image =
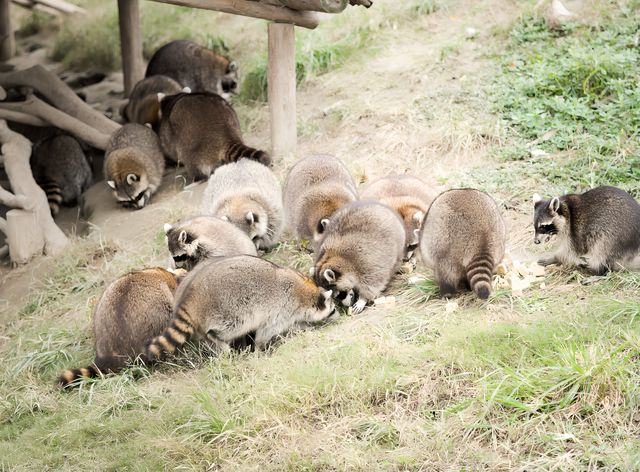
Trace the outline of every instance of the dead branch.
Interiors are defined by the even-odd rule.
[[[13,208],[18,208],[28,210],[32,210],[34,206],[30,199],[23,195],[16,195],[12,193],[1,187],[0,188],[0,203],[8,207]]]
[[[350,5],[355,6],[359,5],[368,8],[372,6],[373,5],[373,1],[371,0],[349,0]]]
[[[111,135],[120,126],[84,102],[59,78],[41,65],[37,65],[30,68],[23,70],[0,73],[0,84],[3,88],[28,87],[33,88],[48,99],[53,105],[87,126],[107,135]],[[15,111],[24,111],[19,109]]]
[[[7,109],[0,109],[0,118],[5,120],[29,125],[43,127],[50,126],[49,123],[35,116]]]
[[[97,129],[95,129],[76,118],[51,106],[40,99],[33,94],[29,94],[25,100],[20,102],[6,102],[0,103],[0,110],[7,110],[24,114],[32,115],[56,127],[67,131],[71,133],[87,143],[99,149],[104,150],[108,143],[110,135],[101,132]]]

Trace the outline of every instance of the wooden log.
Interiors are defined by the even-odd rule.
[[[305,11],[298,11],[283,7],[265,4],[250,0],[153,0],[157,2],[175,4],[195,8],[205,9],[240,15],[286,23],[289,23],[306,28],[313,29],[317,27],[319,23],[319,19],[316,13]]]
[[[45,244],[42,228],[39,225],[36,212],[32,211],[20,210],[13,209],[6,213],[7,223],[7,241],[9,248],[9,255],[13,264],[23,264],[29,261],[33,256],[42,254]]]
[[[86,14],[88,12],[86,10],[80,7],[65,1],[61,0],[33,0],[33,2],[37,4],[41,4],[51,9],[59,11],[63,13],[70,14],[74,14],[78,13],[82,14]]]
[[[46,13],[52,16],[57,17],[61,15],[61,12],[57,10],[51,8],[40,4],[37,4],[30,0],[10,0],[15,4],[28,9],[41,12]]]
[[[51,126],[51,124],[35,116],[26,114],[18,111],[8,110],[0,108],[0,118],[5,120],[40,127]],[[0,103],[0,107],[2,106]]]
[[[268,26],[268,97],[271,119],[271,126],[272,152],[274,156],[294,153],[296,149],[297,132],[296,111],[296,82],[295,59],[295,33],[293,24],[271,23]]]
[[[33,202],[29,198],[24,195],[15,195],[12,193],[1,187],[0,188],[0,203],[8,207],[13,208],[31,210],[33,209]],[[6,234],[6,232],[0,226],[0,230]]]
[[[348,0],[262,0],[262,3],[283,6],[296,10],[307,11],[315,11],[329,13],[338,13],[343,11],[348,5]]]
[[[355,6],[359,5],[364,7],[367,8],[371,7],[373,5],[373,1],[371,0],[349,0],[350,5]]]
[[[118,0],[120,40],[125,96],[129,96],[137,82],[144,78],[145,71],[143,58],[142,39],[140,25],[139,4],[138,0]]]
[[[15,52],[15,44],[14,33],[12,29],[10,15],[10,0],[0,0],[0,60],[5,61],[14,56]]]

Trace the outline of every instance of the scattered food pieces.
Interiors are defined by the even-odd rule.
[[[549,156],[549,154],[543,150],[539,149],[532,149],[530,152],[531,157],[535,159],[535,158],[539,158]]]
[[[464,36],[466,40],[475,39],[478,35],[478,30],[472,27],[467,27],[465,30]]]
[[[395,296],[384,296],[378,298],[374,300],[374,304],[377,305],[385,305],[383,304],[391,305],[395,305],[396,300]]]
[[[535,262],[525,263],[505,257],[501,264],[499,264],[496,271],[498,275],[496,285],[499,288],[511,288],[513,296],[522,296],[525,290],[529,289],[533,283],[539,282],[546,274],[544,267],[539,265]],[[543,287],[541,283],[540,287],[545,288]]]
[[[445,313],[450,314],[455,312],[459,307],[458,302],[454,300],[451,300],[446,303],[445,309]]]

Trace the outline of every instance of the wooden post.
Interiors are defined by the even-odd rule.
[[[15,45],[14,34],[11,26],[10,15],[10,0],[0,0],[0,60],[5,61],[11,58],[15,53]]]
[[[138,0],[118,0],[119,21],[120,37],[125,96],[128,97],[136,83],[144,77],[144,65],[142,51],[142,39],[140,25],[139,4]]]
[[[15,264],[23,264],[29,261],[31,257],[42,254],[45,243],[43,236],[43,228],[39,225],[36,212],[32,211],[14,209],[6,213],[7,227],[7,240],[11,261]]]
[[[296,81],[295,58],[295,33],[293,24],[271,23],[268,26],[268,97],[271,119],[271,126],[272,152],[274,156],[294,153],[296,149],[297,132],[296,109]]]

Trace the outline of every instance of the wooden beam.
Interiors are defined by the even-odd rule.
[[[296,149],[297,132],[296,125],[296,81],[295,58],[295,33],[293,24],[271,23],[268,26],[268,96],[271,119],[272,154],[276,156],[294,153]]]
[[[246,16],[274,21],[284,23],[289,23],[306,28],[313,29],[319,25],[319,19],[316,13],[307,11],[298,11],[283,7],[265,4],[250,0],[153,0],[159,2],[180,5],[194,8],[205,9]]]
[[[144,78],[144,63],[142,49],[142,38],[140,26],[139,4],[138,0],[118,0],[120,40],[125,96],[128,96],[138,81]]]
[[[10,17],[10,0],[0,0],[0,60],[5,61],[14,56],[15,52],[15,44],[14,33],[12,29]]]
[[[329,13],[338,13],[343,11],[348,4],[348,0],[262,0],[263,3],[274,5],[283,6],[296,10],[300,10],[315,11]],[[257,2],[261,0],[253,0]]]

